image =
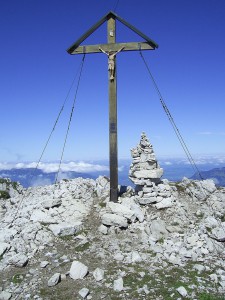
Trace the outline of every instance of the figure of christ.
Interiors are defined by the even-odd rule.
[[[114,58],[116,55],[117,54],[121,51],[122,51],[124,47],[121,48],[121,49],[116,52],[107,52],[100,48],[98,49],[102,52],[108,56],[108,68],[110,76],[110,80],[114,80],[115,68],[115,63]]]

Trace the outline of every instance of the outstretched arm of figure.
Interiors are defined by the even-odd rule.
[[[113,53],[112,57],[113,56],[114,57],[125,48],[123,46],[122,48],[117,51],[118,52]]]
[[[105,54],[108,55],[108,53],[99,47],[99,50]]]

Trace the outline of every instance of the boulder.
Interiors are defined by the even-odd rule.
[[[61,277],[60,273],[55,273],[48,281],[48,286],[51,287],[57,285],[59,282]]]
[[[12,294],[6,291],[2,291],[1,293],[0,291],[0,300],[7,300],[11,299],[12,295]]]
[[[133,216],[134,218],[134,212],[125,206],[119,203],[109,202],[108,201],[106,208],[110,210],[113,213],[117,215],[122,216],[127,219],[132,219]]]
[[[121,277],[116,280],[114,280],[113,289],[116,291],[122,291],[123,289],[123,278]]]
[[[150,226],[150,230],[153,237],[157,240],[158,240],[163,237],[167,237],[168,233],[168,231],[166,229],[166,225],[165,221],[164,221],[160,219],[156,220],[153,220]]]
[[[78,279],[82,279],[87,275],[88,271],[88,267],[82,263],[78,261],[73,261],[73,262],[70,269],[69,274],[70,277],[75,280]]]
[[[28,262],[28,257],[25,255],[20,253],[18,254],[17,254],[11,257],[8,261],[8,263],[17,267],[24,267]]]
[[[188,294],[186,289],[182,286],[181,286],[176,289],[179,294],[183,297],[187,297]]]
[[[90,292],[89,289],[85,288],[83,288],[79,291],[79,295],[84,299],[88,296]]]
[[[104,276],[104,270],[100,269],[101,268],[96,268],[93,273],[93,275],[96,281],[100,281],[103,280]]]

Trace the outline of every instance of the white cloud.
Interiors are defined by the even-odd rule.
[[[98,164],[83,162],[84,161],[76,162],[70,161],[72,162],[63,163],[61,164],[60,169],[61,172],[66,172],[73,171],[83,173],[89,173],[97,171],[108,171],[110,167],[103,165]],[[0,170],[9,170],[14,168],[18,169],[25,168],[36,168],[37,164],[36,162],[31,162],[33,163],[14,163],[16,164],[10,163],[0,163]],[[46,173],[55,172],[57,172],[59,167],[59,163],[39,163],[38,168],[39,169]]]
[[[168,165],[172,165],[172,162],[168,161],[164,161],[166,162],[163,162],[163,164]]]

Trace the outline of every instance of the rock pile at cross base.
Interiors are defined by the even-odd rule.
[[[11,197],[5,200],[0,198],[0,299],[97,299],[207,299],[206,295],[223,296],[225,289],[225,245],[214,240],[210,236],[221,238],[225,236],[225,188],[217,189],[212,181],[191,181],[185,178],[178,184],[165,180],[148,187],[147,197],[140,192],[136,193],[130,186],[122,190],[118,203],[109,202],[109,179],[100,176],[97,180],[85,179],[64,180],[55,185],[24,189],[20,186],[14,187],[10,182],[1,186],[0,190],[7,189]]]

